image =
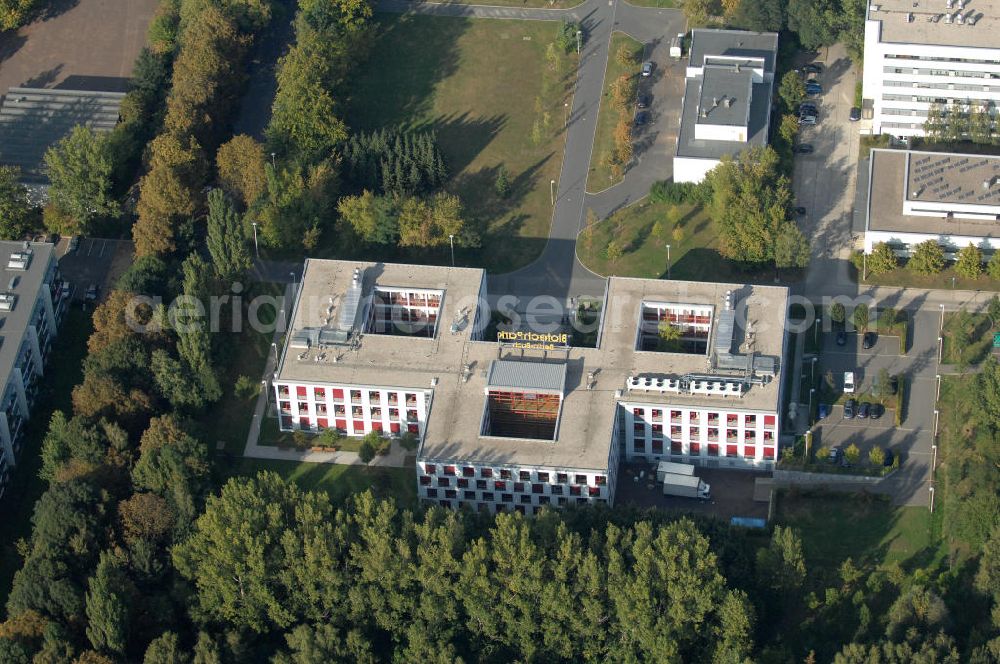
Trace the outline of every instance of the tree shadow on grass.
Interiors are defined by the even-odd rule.
[[[459,115],[441,116],[429,122],[414,126],[414,130],[431,130],[436,133],[439,147],[442,152],[449,174],[453,177],[463,171],[497,135],[503,128],[507,121],[505,115],[495,115],[488,117],[473,117],[467,112]]]

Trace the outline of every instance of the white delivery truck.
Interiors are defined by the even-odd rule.
[[[656,475],[657,482],[662,482],[666,474],[672,474],[693,476],[695,472],[695,467],[690,464],[679,463],[666,461],[660,461],[657,466]]]
[[[711,500],[710,485],[704,482],[695,476],[668,474],[664,477],[663,484],[663,494],[667,495],[683,497],[696,498],[703,500]]]
[[[680,59],[683,55],[683,45],[684,33],[680,33],[671,39],[669,53],[670,57]]]

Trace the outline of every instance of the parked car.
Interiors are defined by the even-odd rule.
[[[874,347],[877,341],[877,333],[869,331],[863,335],[863,349],[870,349]]]
[[[804,115],[799,117],[799,125],[817,125],[817,120],[816,116],[808,115]]]
[[[648,120],[648,114],[644,111],[640,111],[642,112],[637,113],[635,117],[635,126],[640,127],[644,126]]]
[[[640,94],[637,99],[637,108],[642,109],[647,109],[651,101],[651,96],[647,94]]]
[[[820,74],[823,70],[822,65],[818,63],[810,63],[805,65],[802,69],[805,72],[809,74]]]
[[[848,371],[843,373],[843,392],[846,394],[853,394],[855,391],[855,375],[853,371]]]
[[[818,107],[814,103],[810,102],[804,102],[800,104],[799,109],[800,113],[805,112],[809,112],[812,114],[818,114]]]
[[[830,463],[836,464],[842,461],[844,455],[842,450],[839,446],[835,446],[830,449],[830,454],[828,460],[829,464]]]
[[[793,211],[795,215],[800,216],[804,216],[807,212],[805,207],[798,206],[793,208]]]
[[[857,410],[857,402],[853,399],[849,399],[845,402],[844,409],[844,419],[852,419],[856,416]]]
[[[857,418],[868,418],[870,413],[870,404],[867,402],[860,402],[857,412]]]
[[[889,391],[891,395],[895,396],[898,391],[898,377],[895,375],[891,375],[889,383]]]
[[[98,286],[92,282],[89,286],[85,294],[85,301],[95,301],[98,296]]]
[[[824,403],[819,403],[818,408],[817,419],[820,420],[825,419],[829,414],[829,406]]]
[[[822,91],[822,86],[813,79],[806,83],[805,88],[807,94],[812,95],[820,94]]]
[[[652,61],[648,61],[643,63],[642,67],[641,72],[642,77],[649,77],[653,70],[654,65]]]
[[[836,335],[836,344],[839,346],[845,346],[847,338],[846,331],[842,329],[838,329]]]
[[[809,154],[813,153],[814,149],[811,144],[800,144],[794,148],[794,152],[800,154]]]
[[[80,240],[80,235],[75,235],[70,238],[68,245],[68,252],[71,253],[75,252],[79,248]]]
[[[853,122],[859,121],[861,118],[861,109],[857,107],[851,107],[849,115],[849,120]]]
[[[885,451],[883,465],[885,467],[891,467],[895,460],[895,455],[891,449],[886,449]]]
[[[872,403],[869,413],[869,419],[879,419],[885,412],[885,408],[879,403]]]

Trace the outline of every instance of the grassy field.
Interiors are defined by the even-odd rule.
[[[930,275],[918,274],[903,267],[894,270],[877,276],[869,275],[868,279],[863,281],[858,274],[858,282],[878,286],[903,287],[946,290],[948,289],[967,290],[1000,291],[1000,281],[990,279],[984,275],[977,279],[971,279],[958,275],[951,267],[944,269],[940,274]]]
[[[835,570],[847,558],[877,566],[895,562],[904,564],[919,557],[924,560],[941,555],[942,551],[932,536],[930,511],[922,507],[895,507],[884,497],[867,494],[850,494],[830,493],[814,494],[786,492],[779,495],[775,520],[777,524],[794,527],[801,534],[807,569],[822,567]]]
[[[416,485],[413,467],[396,468],[372,466],[304,463],[298,462],[242,458],[235,461],[226,471],[225,477],[252,476],[261,471],[272,471],[308,490],[322,490],[328,492],[335,503],[341,503],[351,495],[371,489],[376,496],[385,498],[393,497],[400,506],[411,507],[416,506]]]
[[[379,32],[367,63],[350,86],[351,96],[346,102],[348,124],[355,130],[397,126],[435,130],[451,176],[447,189],[461,196],[467,215],[483,233],[483,249],[457,249],[457,260],[502,273],[527,264],[540,254],[548,236],[552,211],[548,182],[559,177],[564,141],[563,130],[576,68],[577,55],[557,55],[553,62],[547,59],[547,49],[556,37],[560,24],[554,21],[504,21],[379,14]],[[431,251],[401,253],[386,258],[442,263],[450,261],[447,247]],[[502,200],[495,192],[495,181],[501,164],[509,170],[510,194]],[[337,246],[333,251],[342,255],[351,249]],[[540,130],[532,136],[536,121]]]
[[[671,262],[670,277],[679,280],[710,281],[751,281],[773,278],[773,273],[767,269],[766,274],[742,272],[737,266],[722,258],[718,252],[718,236],[712,221],[700,207],[649,202],[646,198],[595,224],[592,231],[585,231],[577,245],[578,257],[588,268],[600,274],[647,278],[662,278],[667,276],[667,243],[671,245],[670,256]],[[607,258],[606,250],[613,237],[623,244],[624,252],[623,257],[613,264]],[[653,232],[656,221],[661,221],[665,230],[659,238]],[[675,235],[669,230],[675,225],[680,233]]]
[[[59,409],[71,415],[71,392],[73,387],[82,381],[82,361],[86,353],[86,343],[92,330],[90,315],[73,306],[66,314],[60,327],[58,340],[52,346],[30,420],[26,422],[25,437],[17,467],[13,472],[3,498],[5,518],[0,521],[0,604],[5,604],[15,572],[20,568],[22,561],[16,550],[16,541],[21,538],[27,539],[31,533],[31,519],[36,501],[46,489],[46,483],[37,476],[41,466],[40,451],[42,441],[47,431],[52,412]]]
[[[587,191],[596,192],[616,184],[623,178],[614,176],[607,162],[615,148],[614,135],[615,127],[623,116],[631,121],[635,105],[631,104],[622,112],[615,107],[612,89],[614,82],[624,73],[638,83],[643,44],[622,32],[613,32],[611,40],[602,96],[587,182]],[[629,49],[633,55],[633,64],[623,66],[617,59],[618,51],[623,48]]]
[[[200,420],[201,436],[213,451],[219,441],[223,441],[226,452],[230,454],[241,454],[245,445],[255,401],[240,399],[234,394],[234,385],[239,376],[246,375],[256,382],[260,381],[268,353],[272,352],[271,346],[272,332],[258,332],[245,324],[239,333],[225,332],[219,333],[226,339],[219,343],[219,356],[216,361],[220,382],[224,392],[222,399]],[[244,303],[259,295],[278,297],[283,291],[283,285],[272,283],[254,283],[244,298]],[[260,308],[258,316],[262,323],[273,324],[276,312],[272,305],[265,304]]]
[[[943,331],[942,363],[960,365],[976,364],[987,358],[991,352],[994,333],[993,322],[988,315],[968,313],[964,326],[960,314],[955,312],[945,313]],[[964,333],[967,339],[967,343],[957,342],[957,336]]]

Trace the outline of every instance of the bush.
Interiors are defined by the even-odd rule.
[[[844,304],[835,301],[830,308],[830,316],[832,321],[839,323],[844,323],[846,314]]]
[[[983,272],[983,256],[981,250],[970,242],[966,247],[962,248],[958,253],[956,263],[954,268],[956,273],[966,278],[975,279],[979,278]]]
[[[317,437],[316,441],[320,446],[327,447],[338,447],[343,438],[343,434],[336,428],[327,428]]]
[[[936,240],[927,240],[918,244],[911,255],[907,267],[911,270],[919,274],[926,274],[928,275],[940,273],[945,264],[944,254],[942,249]]]
[[[875,445],[869,452],[868,457],[871,464],[877,467],[882,467],[885,459],[885,454],[881,447]]]
[[[906,388],[906,378],[900,375],[897,375],[898,387],[896,395],[896,405],[894,417],[894,422],[897,427],[902,425],[903,421],[903,410]]]
[[[879,275],[888,272],[897,268],[899,263],[898,259],[895,253],[886,242],[881,242],[876,244],[867,259],[867,272],[873,275]]]
[[[406,430],[398,439],[401,447],[407,451],[414,451],[418,444],[419,440],[416,434]]]
[[[816,449],[815,456],[816,460],[825,462],[829,457],[831,452],[829,447],[825,446],[821,446]]]
[[[856,464],[860,458],[860,451],[856,444],[851,443],[844,452],[845,458],[847,462],[852,465]]]
[[[656,203],[668,203],[675,204],[686,203],[696,205],[703,205],[710,201],[712,196],[711,186],[704,181],[698,184],[690,183],[677,183],[670,180],[655,182],[650,189],[650,201]]]
[[[292,434],[292,441],[295,448],[299,450],[306,450],[310,445],[309,436],[303,430],[295,430]]]
[[[362,441],[362,442],[359,448],[358,453],[359,458],[363,463],[368,464],[374,459],[376,451],[374,446],[366,439]]]
[[[557,46],[565,53],[570,53],[576,49],[577,41],[576,35],[580,28],[577,23],[569,22],[564,22],[560,29],[560,32],[556,39]]]
[[[238,399],[243,400],[249,400],[259,395],[260,387],[260,383],[245,375],[241,375],[236,380],[234,388],[234,392]]]

